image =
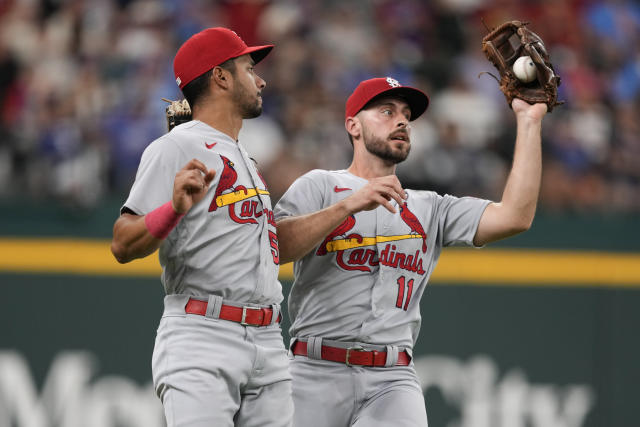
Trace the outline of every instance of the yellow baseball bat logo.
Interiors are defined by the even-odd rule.
[[[270,195],[269,191],[255,188],[250,188],[252,189],[240,190],[234,192],[221,195],[216,198],[216,206],[221,207],[231,204],[242,201],[249,198],[253,197],[259,194],[266,195]]]
[[[361,239],[355,238],[340,239],[331,241],[326,244],[326,248],[328,252],[333,252],[367,246],[373,246],[379,243],[409,239],[422,239],[424,236],[413,234],[407,234],[403,235],[367,237]]]

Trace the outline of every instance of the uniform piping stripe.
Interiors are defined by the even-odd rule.
[[[508,249],[489,249],[449,248],[444,250],[430,282],[487,285],[580,286],[640,288],[640,253],[629,253]],[[123,276],[160,277],[160,270],[157,254],[123,265],[117,263],[110,251],[110,240],[98,240],[53,238],[49,239],[0,238],[0,272],[11,273],[48,273]],[[281,280],[290,280],[293,276],[292,263],[281,266],[280,276]]]

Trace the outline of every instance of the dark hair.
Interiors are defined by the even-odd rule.
[[[228,60],[219,65],[222,68],[228,71],[233,75],[235,75],[236,70],[236,66],[235,59],[237,58],[232,58]]]
[[[207,93],[209,89],[213,70],[211,69],[190,82],[182,88],[182,92],[193,112],[194,107]],[[233,75],[235,75],[236,67],[234,58],[231,58],[218,66],[228,71]]]
[[[182,88],[182,92],[186,99],[192,111],[197,103],[207,92],[209,88],[212,74],[212,70],[210,70],[199,76],[190,82]]]

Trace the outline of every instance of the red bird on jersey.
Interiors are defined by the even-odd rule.
[[[412,231],[422,236],[423,242],[422,248],[422,252],[425,253],[427,249],[426,238],[427,237],[422,226],[417,218],[409,209],[406,200],[400,208],[400,215],[403,221],[410,227]]]
[[[320,246],[315,255],[326,255],[327,251],[326,247],[327,243],[334,239],[335,237],[340,236],[345,234],[354,227],[356,222],[354,216],[350,215],[335,229],[328,235]]]
[[[260,172],[256,168],[256,171],[263,184],[265,188],[265,190],[268,190],[268,187],[265,180]]]
[[[237,179],[237,173],[234,168],[234,163],[224,156],[220,155],[223,163],[223,170],[219,181],[217,186],[216,191],[211,204],[209,208],[209,212],[214,211],[218,208],[216,201],[218,197],[225,191],[229,189],[233,189],[233,185],[234,185]]]

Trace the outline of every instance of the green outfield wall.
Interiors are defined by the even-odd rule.
[[[635,414],[638,392],[640,346],[636,330],[640,320],[640,292],[635,289],[617,289],[596,287],[475,285],[450,283],[430,285],[422,302],[423,324],[414,360],[423,385],[431,426],[540,426],[636,426]],[[162,309],[162,289],[157,279],[53,274],[4,274],[0,275],[2,290],[0,313],[0,426],[162,426],[162,412],[150,384],[150,362],[155,332]]]

